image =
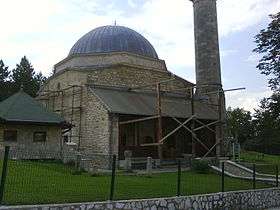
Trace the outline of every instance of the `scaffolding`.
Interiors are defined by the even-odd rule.
[[[174,80],[173,78],[171,79],[162,81],[155,83],[142,86],[135,88],[141,88],[151,86],[156,86],[157,108],[157,115],[149,117],[145,117],[138,119],[119,122],[119,126],[120,125],[144,121],[152,119],[157,119],[157,135],[158,139],[156,143],[149,143],[139,145],[141,146],[158,146],[158,156],[160,160],[160,166],[162,166],[163,156],[163,144],[166,139],[170,136],[176,132],[181,128],[183,128],[191,134],[192,153],[191,155],[193,160],[195,158],[196,150],[196,145],[199,144],[206,149],[206,152],[202,158],[203,159],[211,153],[214,155],[218,155],[213,151],[217,146],[218,144],[222,145],[224,140],[225,131],[223,131],[224,117],[223,109],[224,103],[224,92],[229,91],[241,90],[246,88],[240,88],[225,90],[218,90],[213,92],[209,92],[205,94],[217,94],[218,96],[217,104],[208,104],[206,105],[216,106],[218,114],[218,119],[212,122],[208,123],[204,123],[196,118],[195,103],[194,104],[195,98],[194,89],[198,87],[196,85],[190,87],[184,88],[179,89],[179,91],[186,90],[190,90],[191,110],[191,116],[183,122],[182,122],[162,107],[162,95],[161,84],[169,82]],[[210,148],[205,145],[202,140],[197,137],[196,132],[199,130],[205,128],[209,130],[214,133],[216,137],[216,141],[212,147]],[[179,124],[176,128],[164,136],[163,137],[163,133],[162,116],[163,118],[162,112],[164,112],[167,116],[171,118]],[[171,90],[167,92],[169,92],[182,94],[182,92]],[[191,122],[191,128],[189,128],[185,125],[189,122]],[[212,125],[217,125],[215,130],[211,128]],[[204,86],[209,86],[205,85]]]
[[[208,105],[217,107],[218,119],[208,123],[205,123],[198,119],[195,106],[195,93],[194,89],[199,87],[193,85],[189,87],[172,90],[173,89],[166,91],[169,92],[179,94],[184,94],[191,102],[191,116],[182,122],[162,107],[162,102],[166,101],[162,96],[165,91],[162,90],[162,84],[174,81],[174,77],[170,79],[137,87],[133,87],[133,89],[140,89],[148,87],[152,87],[156,90],[157,112],[156,116],[152,116],[118,122],[120,126],[127,124],[149,120],[153,119],[157,119],[157,127],[156,131],[157,137],[157,142],[153,143],[140,144],[140,146],[158,146],[158,156],[160,160],[160,165],[162,165],[163,155],[163,143],[168,137],[177,132],[180,128],[184,128],[191,136],[192,158],[195,158],[197,144],[200,144],[207,151],[202,158],[203,159],[210,154],[217,155],[214,151],[218,144],[222,144],[224,139],[223,136],[223,128],[224,118],[223,109],[224,91],[233,91],[245,88],[240,88],[225,90],[219,90],[205,94],[218,94],[218,104],[206,104]],[[77,143],[77,149],[79,152],[81,148],[82,110],[83,86],[76,85],[72,85],[63,89],[53,91],[49,90],[40,91],[37,99],[44,102],[47,107],[57,113],[67,121],[71,123],[75,129],[75,133],[72,128],[69,132],[68,141]],[[202,129],[208,129],[216,136],[214,145],[209,148],[202,140],[197,137],[196,132]],[[177,127],[164,136],[163,135],[163,113],[178,123]],[[212,125],[216,125],[216,129],[211,128]],[[190,127],[185,125],[190,122]]]
[[[82,103],[83,91],[83,87],[79,85],[72,85],[68,87],[60,90],[43,90],[39,91],[39,95],[37,99],[45,104],[46,107],[55,112],[59,114],[65,120],[71,123],[72,126],[75,127],[76,132],[74,134],[73,127],[69,132],[68,139],[67,141],[71,142],[73,141],[77,143],[77,150],[80,151],[81,147],[81,141],[82,137],[81,135],[82,113]]]

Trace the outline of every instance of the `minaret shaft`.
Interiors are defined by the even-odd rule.
[[[221,75],[220,58],[219,47],[218,30],[217,15],[216,4],[216,0],[190,0],[193,2],[194,14],[194,24],[195,46],[196,79],[196,98],[203,101],[217,111],[219,120],[216,126],[216,152],[217,156],[221,156],[225,154],[225,148],[226,131],[224,122],[225,116],[225,100],[224,93],[222,87]]]
[[[217,15],[216,8],[216,0],[193,0],[194,14],[194,23],[195,45],[195,52],[196,74],[197,93],[198,95],[202,94],[203,95],[208,92],[212,92],[217,90],[221,90],[222,86],[221,78],[220,59],[218,33]]]

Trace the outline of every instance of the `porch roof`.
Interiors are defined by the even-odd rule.
[[[138,115],[150,116],[157,115],[157,96],[155,91],[134,89],[115,87],[90,85],[89,89],[101,102],[110,113],[112,113]],[[182,94],[164,93],[162,96],[162,115],[166,117],[171,115],[178,118],[188,118],[192,115],[191,112],[191,100],[187,98]],[[214,120],[218,120],[218,113],[201,102],[195,101],[194,104],[194,108],[196,115],[196,119]]]

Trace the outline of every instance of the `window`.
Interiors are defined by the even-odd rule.
[[[63,137],[63,142],[65,143],[69,141],[68,139],[68,135],[64,136]]]
[[[46,132],[34,132],[33,139],[34,142],[42,142],[46,141]]]
[[[57,89],[60,90],[60,83],[57,83]]]
[[[4,141],[17,141],[17,131],[15,130],[4,130]]]

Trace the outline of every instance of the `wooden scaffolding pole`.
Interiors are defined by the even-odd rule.
[[[158,142],[160,142],[160,139],[161,141],[163,135],[162,130],[162,119],[161,102],[161,88],[160,83],[157,83],[157,103],[158,119],[158,127],[157,132]],[[160,161],[160,167],[162,167],[163,157],[163,146],[164,145],[160,144],[158,146],[158,154]]]
[[[182,127],[186,129],[186,130],[192,134],[192,136],[196,141],[197,142],[201,144],[206,150],[211,150],[197,137],[196,136],[195,132],[188,128],[185,124],[186,121],[183,123],[173,116],[167,111],[165,109],[166,114],[177,122],[178,122],[179,125],[180,123],[180,127]],[[193,119],[196,115],[195,113],[194,115],[192,115],[189,119],[188,117],[187,122]],[[216,121],[216,123],[218,122],[220,121]]]
[[[194,114],[193,116],[192,116],[183,122],[183,123],[178,120],[174,117],[171,116],[173,119],[177,121],[180,125],[170,132],[156,143],[153,143],[141,144],[141,146],[155,146],[155,145],[157,146],[161,144],[163,144],[163,143],[166,139],[177,131],[182,127],[183,127],[187,128],[188,131],[191,132],[191,130],[186,127],[185,124],[192,120],[195,116]]]
[[[141,118],[132,120],[130,120],[119,122],[119,125],[123,125],[132,123],[144,121],[158,118],[160,117],[157,115],[155,116],[153,116]]]
[[[195,135],[194,131],[195,133],[194,126],[195,128],[195,123],[194,119],[192,119],[191,124],[191,133],[192,149],[192,161],[195,158],[196,154],[196,148],[195,139]],[[191,91],[191,114],[193,117],[195,113],[194,104],[194,88],[192,88]]]
[[[223,133],[222,128],[223,125],[222,120],[223,116],[222,115],[222,106],[223,102],[222,101],[223,97],[222,96],[223,92],[221,91],[219,91],[218,94],[218,99],[219,107],[218,105],[219,119],[220,121],[218,125],[219,127],[219,132],[218,137],[219,135],[219,141],[218,141],[220,145],[220,155],[222,155],[223,151],[222,147],[223,143],[223,136],[222,131]]]

